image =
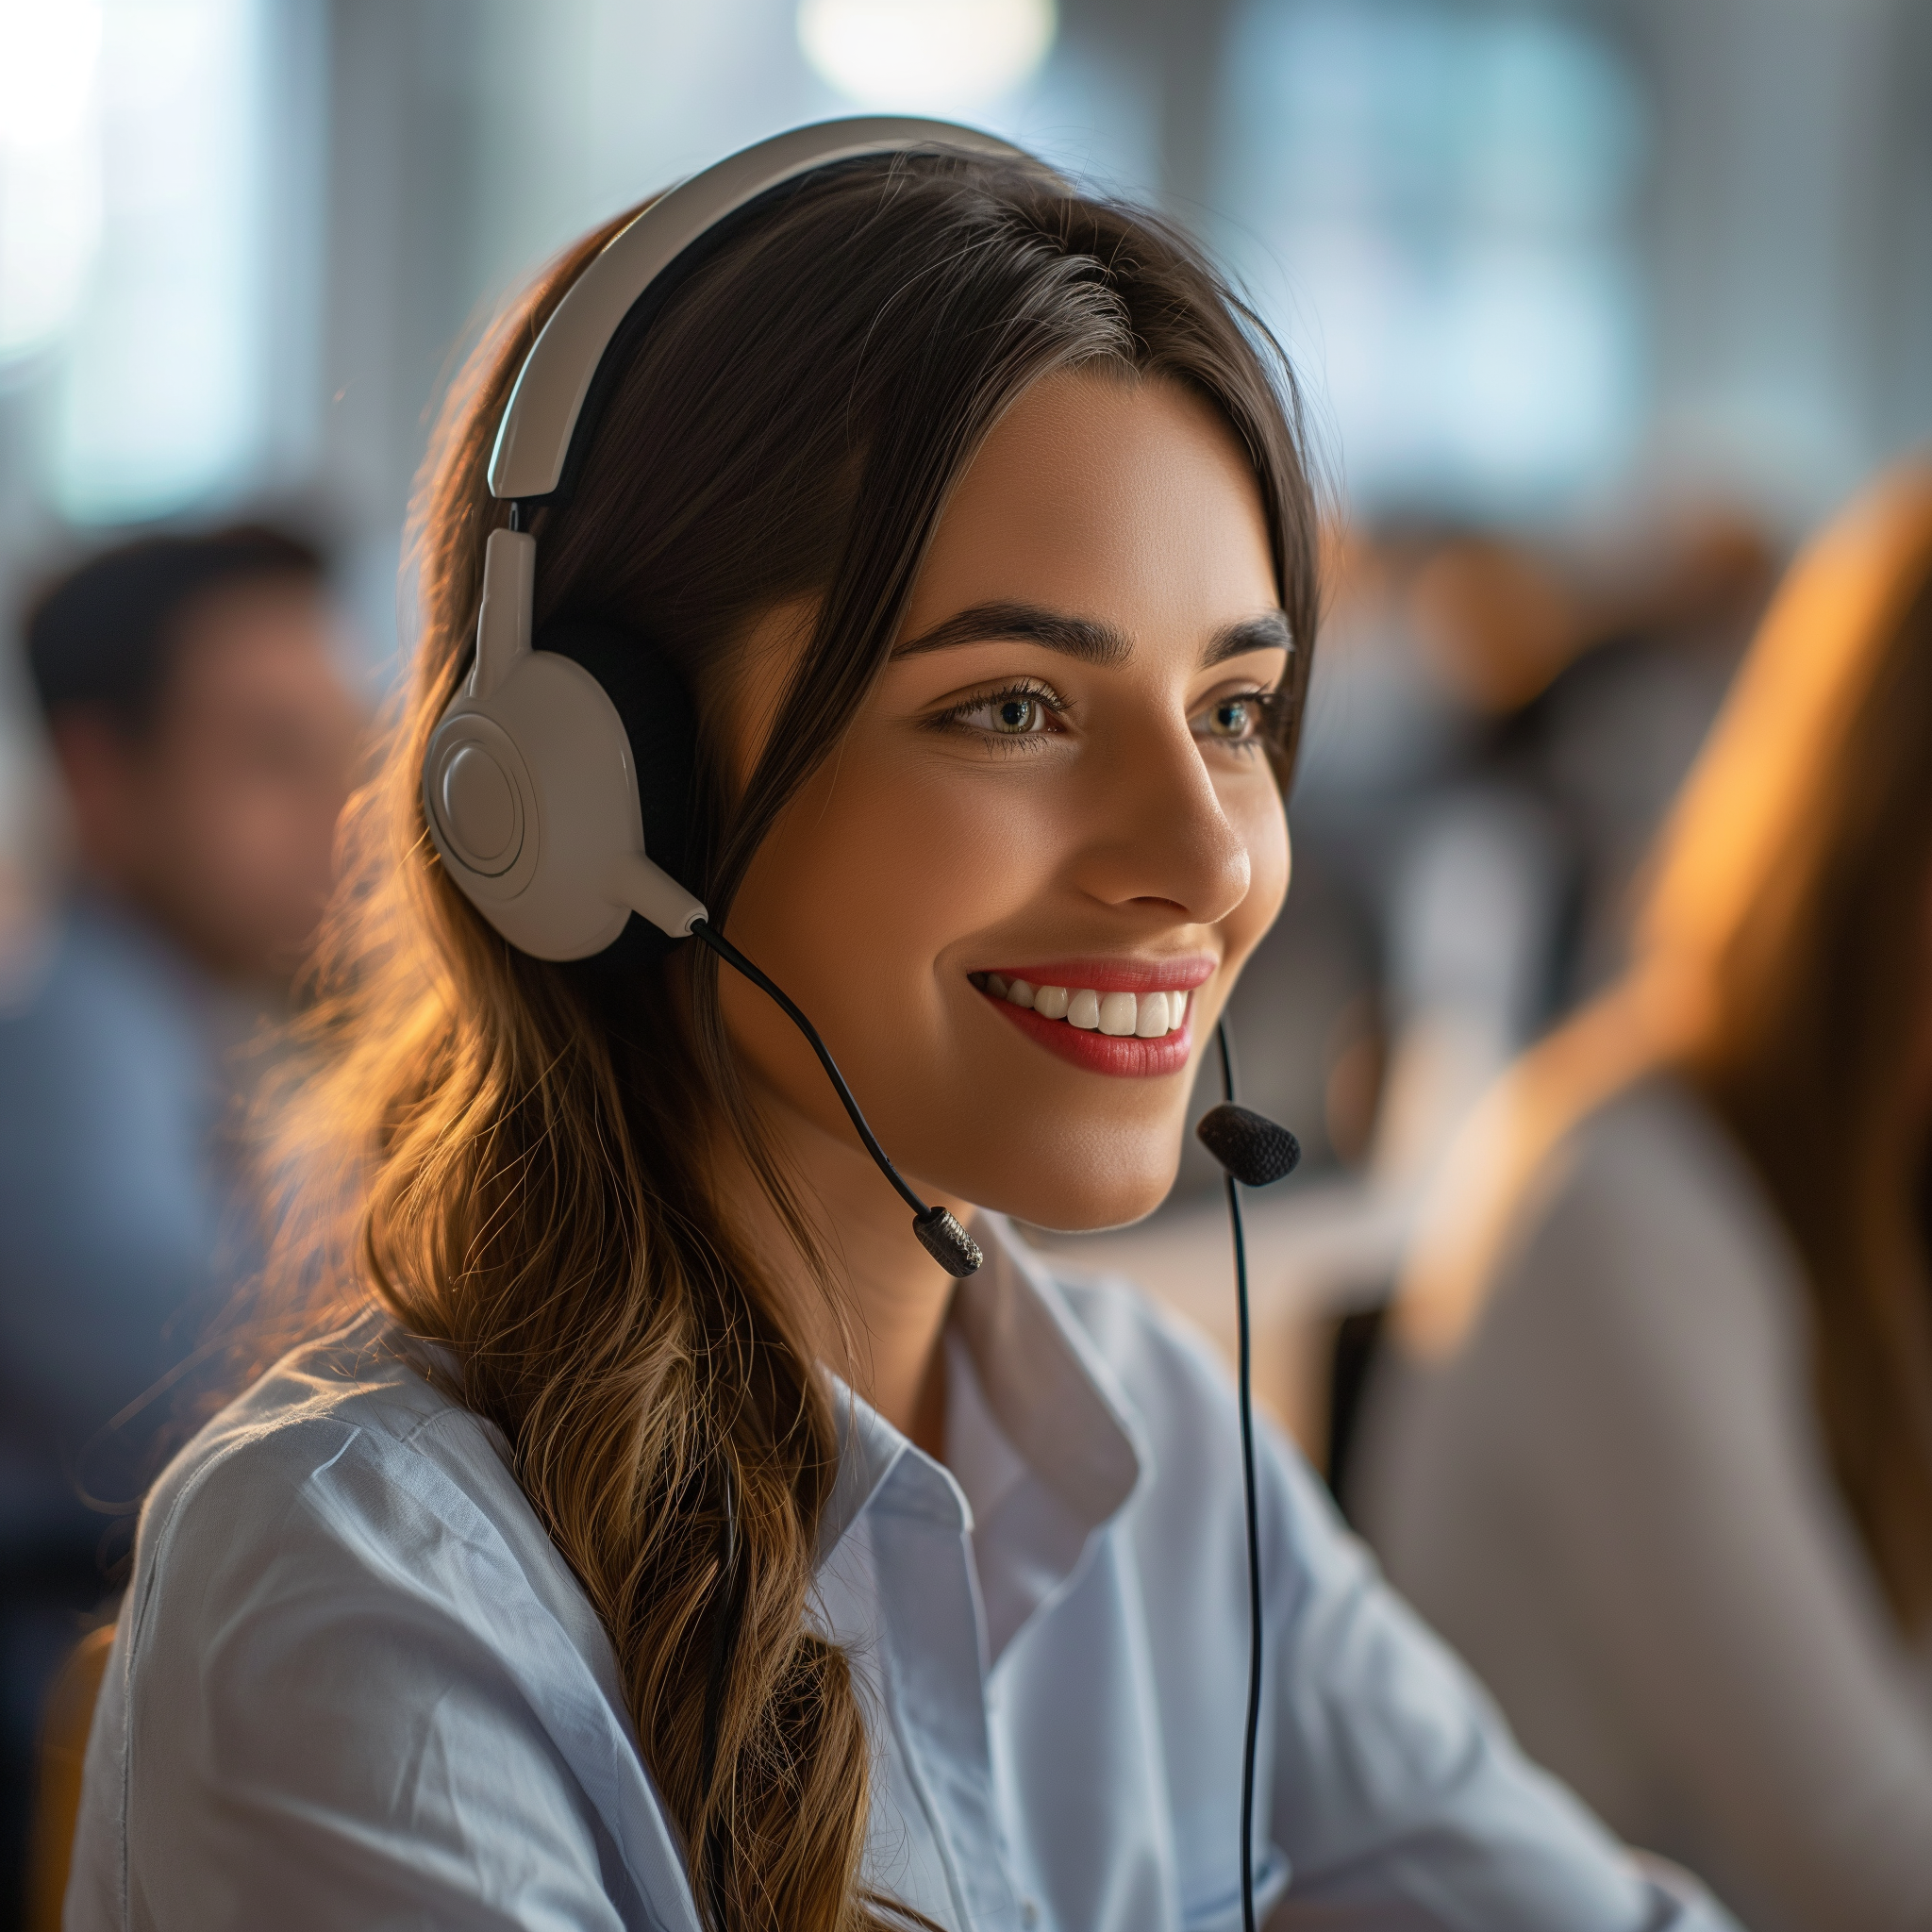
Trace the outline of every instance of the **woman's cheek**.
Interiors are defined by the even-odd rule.
[[[1251,886],[1241,905],[1225,923],[1229,963],[1238,966],[1272,927],[1285,902],[1291,875],[1291,845],[1284,800],[1271,778],[1266,784],[1243,789],[1238,821],[1250,855]]]
[[[1020,765],[1029,754],[927,755],[919,758],[880,758],[868,775],[850,769],[841,786],[846,791],[840,844],[849,851],[870,851],[891,873],[893,888],[909,902],[902,931],[917,930],[926,968],[948,944],[1025,906],[1050,878],[1079,819],[1076,800],[1068,798],[1055,773]]]
[[[1024,901],[1046,849],[1053,815],[1036,799],[987,781],[991,774],[965,763],[933,761],[924,769],[897,760],[868,758],[862,739],[814,776],[787,809],[755,859],[732,918],[791,974],[794,997],[813,996],[829,1023],[917,1024],[931,1003],[933,964],[950,943]]]

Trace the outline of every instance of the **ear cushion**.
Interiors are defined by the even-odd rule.
[[[546,626],[535,641],[536,647],[571,658],[596,678],[611,700],[628,736],[634,762],[646,855],[679,883],[691,888],[697,723],[695,709],[678,672],[646,638],[613,624],[565,618]],[[661,958],[675,942],[634,913],[618,940],[596,958],[621,970]]]

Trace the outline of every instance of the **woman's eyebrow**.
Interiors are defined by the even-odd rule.
[[[1216,633],[1203,659],[1205,668],[1251,652],[1268,650],[1283,650],[1292,653],[1294,648],[1292,630],[1284,612],[1274,609],[1225,625]]]
[[[1132,641],[1117,627],[1102,620],[1078,616],[1022,603],[995,601],[969,607],[899,647],[894,656],[906,657],[982,641],[1023,641],[1091,663],[1114,667],[1132,657]],[[1253,651],[1293,648],[1291,629],[1283,611],[1272,610],[1227,625],[1216,632],[1202,658],[1204,668]]]
[[[1131,657],[1132,643],[1119,629],[1102,621],[1072,615],[1026,604],[995,601],[977,605],[957,613],[900,647],[894,655],[904,657],[982,641],[1026,641],[1091,663],[1117,666]]]

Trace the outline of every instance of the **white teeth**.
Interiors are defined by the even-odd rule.
[[[1156,1041],[1180,1029],[1185,1023],[1189,995],[1184,991],[1155,991],[1142,994],[1053,986],[1035,987],[1022,978],[1008,979],[989,972],[983,977],[986,991],[1049,1020],[1063,1020],[1077,1028],[1117,1038],[1135,1037]]]

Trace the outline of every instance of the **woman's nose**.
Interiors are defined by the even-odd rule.
[[[1239,907],[1252,886],[1253,867],[1247,841],[1226,813],[1191,731],[1181,721],[1154,732],[1137,733],[1096,752],[1089,837],[1079,859],[1079,882],[1091,895],[1112,907],[1138,901],[1163,901],[1177,908],[1190,924],[1215,924]]]

